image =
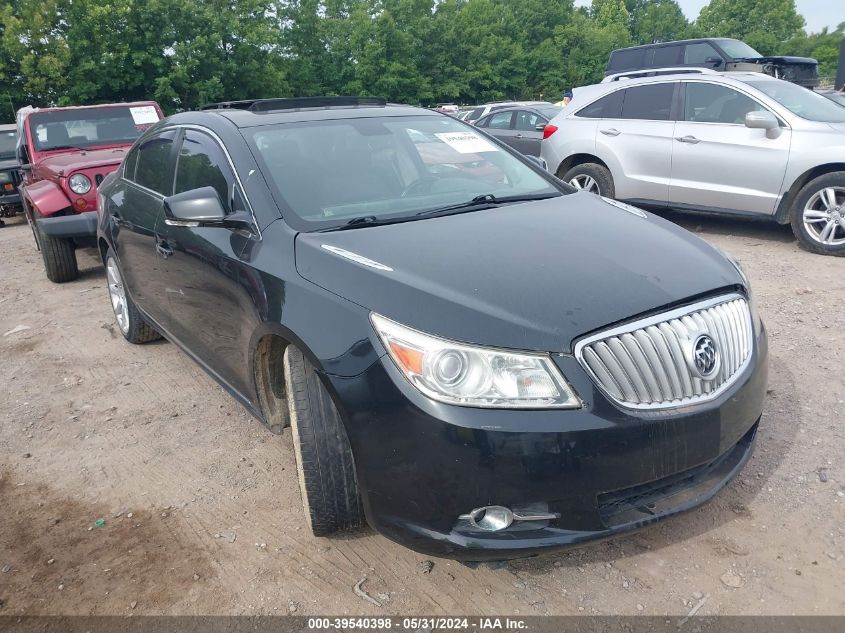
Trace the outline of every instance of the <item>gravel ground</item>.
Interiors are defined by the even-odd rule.
[[[0,230],[0,440],[0,614],[510,614],[674,614],[845,614],[845,445],[843,372],[845,360],[845,259],[816,256],[799,250],[787,228],[760,223],[681,217],[671,218],[736,256],[745,266],[771,337],[770,390],[754,456],[738,479],[705,507],[632,535],[550,557],[512,562],[501,568],[471,570],[455,562],[422,557],[368,530],[336,539],[314,538],[305,530],[289,433],[272,436],[172,345],[162,342],[140,347],[125,343],[114,325],[103,272],[93,252],[80,252],[81,278],[58,286],[47,281],[28,226],[19,218]],[[353,589],[363,579],[360,588],[381,605],[376,607]]]

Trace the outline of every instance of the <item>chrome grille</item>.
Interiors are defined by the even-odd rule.
[[[729,386],[749,361],[753,342],[751,315],[746,299],[739,295],[730,295],[709,300],[622,326],[579,341],[575,348],[576,357],[600,388],[615,402],[629,408],[651,409],[684,406],[714,398]],[[695,345],[703,338],[709,337],[718,351],[720,365],[707,380],[696,366]]]

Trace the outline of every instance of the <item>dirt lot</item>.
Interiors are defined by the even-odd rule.
[[[0,230],[0,589],[0,614],[408,614],[686,614],[698,605],[698,614],[845,614],[845,388],[845,259],[826,258],[799,251],[787,228],[742,222],[685,218],[683,224],[738,257],[750,275],[772,342],[770,391],[756,453],[742,475],[710,505],[637,534],[547,558],[513,562],[499,569],[471,569],[437,558],[428,572],[424,558],[369,531],[337,539],[314,538],[307,533],[301,510],[290,435],[272,436],[170,343],[132,346],[124,342],[114,323],[102,270],[93,253],[80,252],[81,279],[57,286],[46,280],[26,222],[13,220]],[[362,589],[383,605],[378,608],[356,595],[352,587],[366,576]]]

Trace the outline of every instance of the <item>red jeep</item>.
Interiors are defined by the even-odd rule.
[[[106,175],[116,170],[136,138],[148,127],[163,118],[163,113],[156,102],[136,102],[93,106],[37,109],[25,108],[18,111],[18,129],[22,131],[18,149],[21,168],[24,175],[21,191],[24,210],[42,255],[48,280],[59,283],[77,279],[78,271],[75,251],[76,247],[95,246],[97,198],[97,188]]]

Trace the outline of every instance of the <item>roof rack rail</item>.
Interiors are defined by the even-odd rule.
[[[708,74],[713,75],[720,74],[719,71],[703,67],[666,67],[664,68],[658,68],[642,69],[616,73],[606,76],[601,83],[607,83],[617,81],[624,79],[632,79],[658,76],[674,74]]]
[[[230,101],[215,103],[211,103],[201,106],[200,110],[240,109],[252,112],[264,112],[311,108],[350,107],[384,107],[387,103],[384,97],[332,96],[314,97],[277,98]]]

